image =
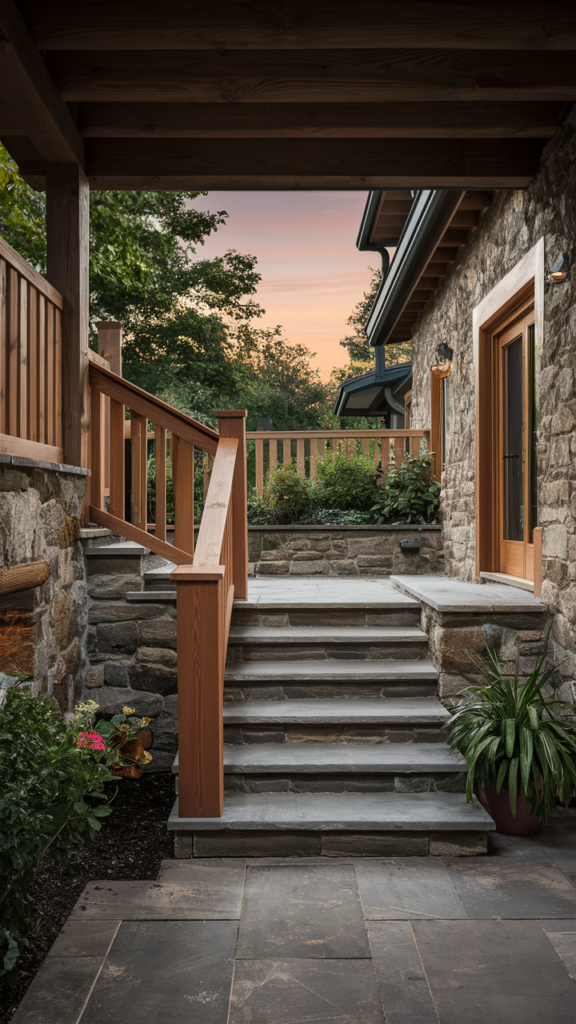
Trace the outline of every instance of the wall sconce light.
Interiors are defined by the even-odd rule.
[[[446,343],[440,343],[437,347],[435,355],[436,362],[431,366],[431,370],[437,377],[444,378],[450,376],[453,356],[453,350]]]
[[[549,280],[554,283],[560,283],[566,279],[569,268],[569,258],[567,253],[561,253],[553,265],[548,275]]]

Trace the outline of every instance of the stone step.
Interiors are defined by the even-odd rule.
[[[437,681],[437,672],[430,661],[422,660],[401,660],[353,663],[305,661],[290,662],[276,661],[226,664],[225,683],[264,682],[268,683],[283,682],[332,682],[336,680],[384,683],[389,682]]]
[[[446,744],[380,744],[376,745],[303,743],[297,744],[224,745],[224,772],[229,773],[248,773],[256,774],[284,772],[313,774],[318,773],[414,773],[447,772],[460,773],[466,770],[466,765],[461,758],[451,752]]]
[[[230,794],[225,797],[223,815],[218,818],[180,818],[177,798],[168,821],[168,830],[187,833],[260,830],[289,832],[301,830],[314,831],[355,832],[424,831],[429,830],[479,832],[493,831],[496,825],[476,798],[469,805],[462,794],[443,793],[329,794],[275,794]]]
[[[305,724],[330,725],[335,723],[362,724],[385,724],[406,726],[421,725],[442,725],[450,715],[435,697],[422,698],[354,699],[283,700],[268,700],[241,702],[228,702],[224,704],[224,725],[278,725]]]
[[[346,660],[413,659],[421,657],[427,649],[428,639],[425,633],[416,626],[342,627],[329,626],[287,627],[277,627],[245,626],[232,628],[230,632],[227,659],[229,663],[241,661],[322,660]]]

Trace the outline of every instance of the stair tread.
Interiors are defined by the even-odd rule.
[[[223,716],[225,725],[268,724],[363,724],[442,724],[450,715],[436,697],[424,698],[338,698],[242,701],[224,703]]]
[[[428,640],[427,634],[417,627],[401,626],[362,627],[320,626],[298,627],[272,627],[247,626],[231,628],[229,635],[229,643],[276,643],[280,644],[301,643],[352,643],[357,642],[368,643],[372,642],[385,643],[404,642],[408,641],[427,644]]]
[[[429,792],[414,794],[382,793],[372,794],[225,794],[223,816],[218,818],[179,818],[177,798],[168,822],[169,830],[197,831],[234,830],[263,830],[284,831],[288,830],[353,831],[451,830],[464,831],[491,831],[495,829],[494,823],[477,799],[468,805],[463,794]]]
[[[353,661],[349,660],[341,661],[264,661],[232,662],[227,664],[225,670],[225,681],[230,682],[261,681],[280,681],[295,682],[301,680],[312,680],[383,681],[392,679],[407,680],[437,680],[437,671],[429,660],[400,660]]]
[[[386,773],[394,771],[403,772],[460,772],[466,769],[465,762],[455,754],[451,753],[447,745],[441,742],[416,744],[402,743],[374,744],[327,744],[323,743],[224,745],[224,772],[257,773],[282,771],[288,769],[293,772],[304,773],[326,772],[335,773],[359,772]]]

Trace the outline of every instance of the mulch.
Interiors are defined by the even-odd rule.
[[[103,879],[144,880],[157,878],[161,860],[173,858],[173,838],[165,826],[174,801],[174,777],[171,772],[147,773],[140,780],[118,779],[118,793],[113,802],[113,813],[102,822],[102,828],[98,835],[85,849],[82,859],[75,865],[72,882],[65,883],[59,877],[56,865],[47,863],[37,876],[31,893],[43,918],[43,929],[38,936],[29,936],[30,945],[20,958],[20,980],[16,987],[3,986],[0,1001],[0,1024],[8,1024],[22,998],[85,886],[89,881]]]

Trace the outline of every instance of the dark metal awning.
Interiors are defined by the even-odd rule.
[[[339,387],[335,408],[335,415],[341,417],[366,416],[386,416],[392,411],[397,411],[399,404],[394,395],[400,384],[411,375],[412,363],[390,366],[381,372],[378,368],[345,381]]]

